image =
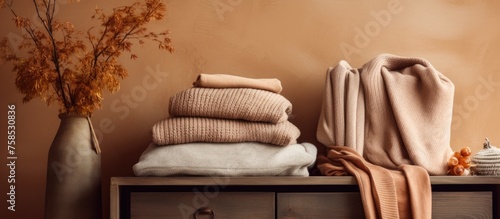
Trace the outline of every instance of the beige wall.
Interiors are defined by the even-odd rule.
[[[476,152],[481,149],[484,137],[489,137],[493,145],[500,145],[500,100],[500,30],[498,26],[500,7],[498,1],[466,0],[433,1],[389,0],[370,1],[350,0],[328,1],[305,1],[266,0],[256,1],[228,0],[200,0],[176,1],[170,0],[167,20],[151,25],[151,29],[170,28],[177,52],[170,54],[158,51],[151,45],[135,48],[140,59],[132,62],[124,56],[122,60],[131,75],[123,81],[120,92],[106,95],[103,108],[95,113],[92,120],[98,131],[102,146],[102,166],[104,210],[107,215],[108,207],[109,178],[113,176],[132,176],[132,167],[151,139],[150,128],[155,122],[168,116],[167,109],[168,100],[171,95],[189,87],[199,73],[225,73],[251,77],[275,77],[281,80],[284,88],[283,95],[293,103],[294,123],[302,130],[300,141],[316,143],[315,132],[322,95],[326,69],[344,59],[357,68],[379,53],[392,53],[404,56],[416,56],[425,58],[454,82],[456,87],[451,147],[457,150],[468,145]],[[48,149],[58,126],[57,108],[46,106],[37,100],[23,105],[21,96],[13,85],[14,75],[9,64],[0,65],[0,89],[1,141],[6,142],[7,104],[16,104],[17,139],[16,194],[16,213],[8,212],[4,203],[0,211],[9,218],[36,218],[43,214],[46,162]],[[89,27],[89,17],[96,5],[106,9],[131,1],[111,1],[83,0],[79,3],[69,4],[61,0],[58,15],[59,19],[72,21],[77,27]],[[3,8],[0,12],[1,26],[0,35],[14,39],[22,33],[14,28],[7,10]],[[4,195],[7,189],[6,146],[2,143],[1,156],[0,190]],[[21,12],[28,17],[34,15],[30,6]],[[23,3],[29,5],[31,0]]]

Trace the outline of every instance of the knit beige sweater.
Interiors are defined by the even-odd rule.
[[[240,119],[248,121],[278,123],[287,121],[292,111],[292,103],[282,95],[268,91],[258,89],[246,88],[226,88],[222,89],[214,88],[189,88],[178,93],[170,98],[169,109],[170,116],[182,116],[203,117],[229,119]]]
[[[427,61],[421,58],[409,58],[385,54],[376,57],[367,63],[360,69],[352,68],[347,62],[341,61],[336,67],[328,69],[326,81],[326,89],[317,130],[317,138],[323,145],[342,145],[354,148],[359,153],[369,162],[391,169],[397,169],[400,164],[413,164],[423,167],[432,175],[446,175],[447,168],[446,163],[452,152],[450,145],[450,134],[453,102],[454,86],[452,82],[436,69]]]
[[[153,141],[156,145],[166,145],[196,142],[231,143],[240,142],[257,142],[266,143],[283,146],[295,144],[297,139],[300,135],[300,130],[294,125],[287,121],[275,124],[260,122],[251,122],[240,120],[220,119],[197,117],[171,117],[163,120],[155,124],[152,129]]]

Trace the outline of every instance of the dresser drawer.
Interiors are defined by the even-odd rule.
[[[356,192],[348,193],[342,193],[279,193],[277,196],[277,214],[279,219],[287,219],[292,218],[296,219],[307,218],[313,218],[317,219],[324,218],[364,218],[364,214],[360,194]],[[432,217],[441,219],[448,218],[493,218],[492,212],[493,200],[493,196],[492,192],[480,191],[482,192],[433,192],[432,197],[433,201]]]
[[[453,219],[458,218],[467,218],[488,219],[493,218],[493,193],[486,191],[474,192],[433,192],[433,204],[432,202],[433,210],[433,218]]]
[[[275,217],[275,195],[271,192],[229,192],[205,193],[196,191],[194,192],[134,192],[130,194],[130,214],[131,218],[139,218],[143,219],[147,218],[158,219],[162,218],[175,219],[193,219],[197,210],[205,207],[205,216],[202,211],[198,212],[198,218],[213,218],[208,214],[214,214],[214,218],[240,218],[238,219],[255,218],[270,219]]]
[[[312,218],[316,219],[347,218],[364,218],[363,206],[362,205],[359,193],[353,192],[337,192],[333,193],[277,193],[277,219],[299,219]]]

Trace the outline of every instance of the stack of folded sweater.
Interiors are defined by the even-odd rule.
[[[170,98],[169,109],[170,117],[157,122],[152,129],[153,141],[142,155],[139,161],[134,167],[134,173],[139,176],[199,175],[220,176],[293,175],[308,176],[308,167],[314,163],[316,155],[316,147],[308,143],[297,144],[297,139],[300,134],[299,129],[287,120],[292,112],[292,104],[286,98],[279,94],[282,89],[280,81],[276,79],[254,79],[222,74],[201,74],[194,83],[194,87],[189,88],[174,95]]]

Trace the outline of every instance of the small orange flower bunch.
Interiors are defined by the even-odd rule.
[[[454,152],[453,156],[448,160],[448,175],[460,176],[464,176],[469,175],[470,171],[471,161],[471,155],[472,153],[470,148],[468,147],[464,147],[458,152]]]

